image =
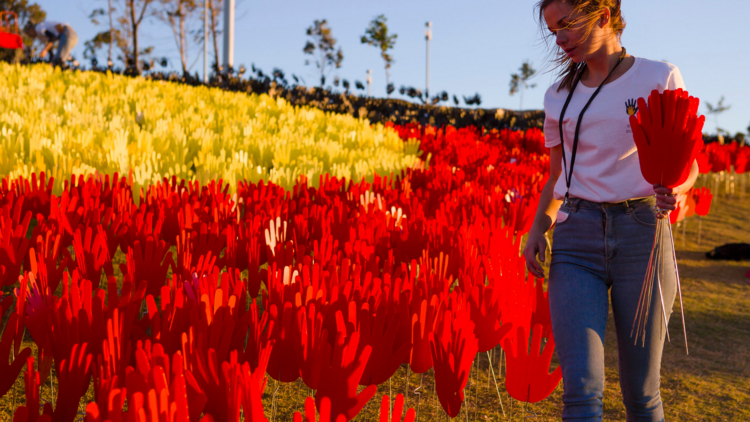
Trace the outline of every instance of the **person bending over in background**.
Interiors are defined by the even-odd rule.
[[[72,60],[70,53],[77,43],[78,39],[77,35],[74,29],[68,24],[50,21],[46,21],[38,24],[28,21],[24,28],[24,33],[30,37],[38,39],[45,45],[38,57],[45,58],[54,45],[57,44],[57,48],[51,60],[52,64],[61,65],[66,62]]]

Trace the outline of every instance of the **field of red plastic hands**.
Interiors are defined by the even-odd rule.
[[[11,312],[0,343],[0,396],[6,393],[25,366],[26,406],[16,410],[14,421],[72,421],[86,388],[93,382],[96,401],[86,404],[87,421],[157,421],[240,420],[266,420],[260,399],[269,377],[284,383],[301,379],[316,395],[305,403],[305,421],[314,421],[317,408],[321,421],[351,420],[403,363],[419,374],[433,368],[439,401],[449,416],[458,415],[474,357],[498,345],[508,350],[506,389],[516,400],[537,401],[547,397],[560,380],[559,368],[549,373],[553,347],[547,299],[539,280],[528,279],[519,253],[520,237],[529,230],[538,195],[549,165],[541,131],[481,133],[473,129],[394,127],[403,137],[419,138],[429,168],[411,168],[395,178],[375,178],[374,184],[323,180],[317,190],[300,181],[291,193],[275,185],[239,183],[234,194],[219,180],[204,187],[172,179],[134,193],[128,179],[113,175],[65,180],[62,195],[52,195],[52,182],[43,176],[4,181],[0,190],[0,284],[4,286],[3,314]],[[49,376],[52,364],[59,379],[58,401],[39,412],[39,387]],[[126,256],[121,280],[114,278],[113,257],[118,249]],[[39,348],[35,357],[20,347],[26,329]],[[540,351],[542,334],[549,339]]]
[[[750,146],[734,142],[722,145],[718,143],[714,143],[706,144],[702,152],[698,154],[697,159],[701,174],[712,173],[717,173],[734,170],[735,174],[743,174],[750,171]]]

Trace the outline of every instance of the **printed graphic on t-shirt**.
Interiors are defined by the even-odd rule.
[[[637,107],[635,99],[630,99],[625,103],[626,107],[626,111],[629,117],[630,116],[635,115],[638,111],[638,107]],[[626,133],[631,134],[632,134],[632,130],[630,124],[628,123],[626,131]]]
[[[631,99],[627,101],[626,100],[625,106],[626,104],[626,111],[629,116],[631,115],[635,115],[638,111],[638,107],[637,107],[635,99]]]

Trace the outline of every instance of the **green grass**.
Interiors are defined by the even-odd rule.
[[[750,197],[742,198],[715,198],[710,215],[702,220],[702,241],[698,245],[698,223],[695,217],[688,219],[684,239],[682,226],[675,227],[675,240],[683,290],[690,355],[685,355],[677,304],[670,322],[672,341],[665,346],[662,370],[662,395],[667,420],[692,421],[731,421],[750,420],[750,294],[750,287],[743,278],[750,262],[707,261],[704,252],[724,243],[749,241],[750,231],[747,226],[750,214]],[[486,353],[478,356],[466,390],[466,401],[457,420],[486,421],[559,420],[562,408],[562,384],[548,398],[537,404],[526,404],[509,398],[503,386],[504,368],[500,358],[501,350],[497,348],[492,352],[495,372],[498,376],[502,408],[490,374]],[[263,398],[266,415],[274,421],[290,421],[295,411],[304,411],[304,398],[312,393],[301,382],[278,385],[270,379]],[[432,370],[425,374],[408,374],[408,405],[418,410],[418,420],[431,422],[449,420],[436,400]],[[605,420],[625,420],[625,411],[620,397],[617,363],[617,352],[613,321],[610,317],[605,340],[606,386],[604,400]],[[379,386],[378,392],[356,419],[360,421],[377,421],[382,394],[406,393],[406,370],[403,366],[389,382]],[[10,421],[14,394],[9,392],[0,402],[0,421]],[[23,405],[24,378],[20,375],[15,385],[15,407]],[[52,397],[50,379],[41,390],[42,403]],[[85,400],[94,399],[91,389]],[[27,346],[35,347],[28,339]]]

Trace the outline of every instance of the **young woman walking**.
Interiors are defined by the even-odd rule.
[[[641,173],[636,149],[629,124],[629,116],[637,112],[637,98],[647,96],[654,90],[685,88],[680,72],[675,65],[628,55],[619,40],[625,27],[619,0],[541,0],[537,5],[541,25],[556,42],[556,62],[562,70],[559,80],[547,90],[544,101],[546,146],[550,149],[550,177],[541,194],[540,202],[524,253],[528,270],[537,277],[545,276],[538,260],[544,261],[548,245],[545,233],[555,225],[548,288],[553,331],[563,375],[563,420],[601,421],[604,386],[604,337],[611,299],[618,346],[620,385],[628,421],[664,421],[664,416],[660,394],[660,370],[665,331],[659,294],[653,295],[645,345],[630,336],[655,233],[656,219],[665,217],[664,213],[654,211],[654,205],[663,210],[675,210],[676,196],[689,190],[698,175],[697,162],[693,166],[688,182],[672,190],[645,181]],[[664,307],[668,319],[675,299],[675,279],[666,270],[661,280]],[[671,266],[671,250],[664,250],[664,265]]]

